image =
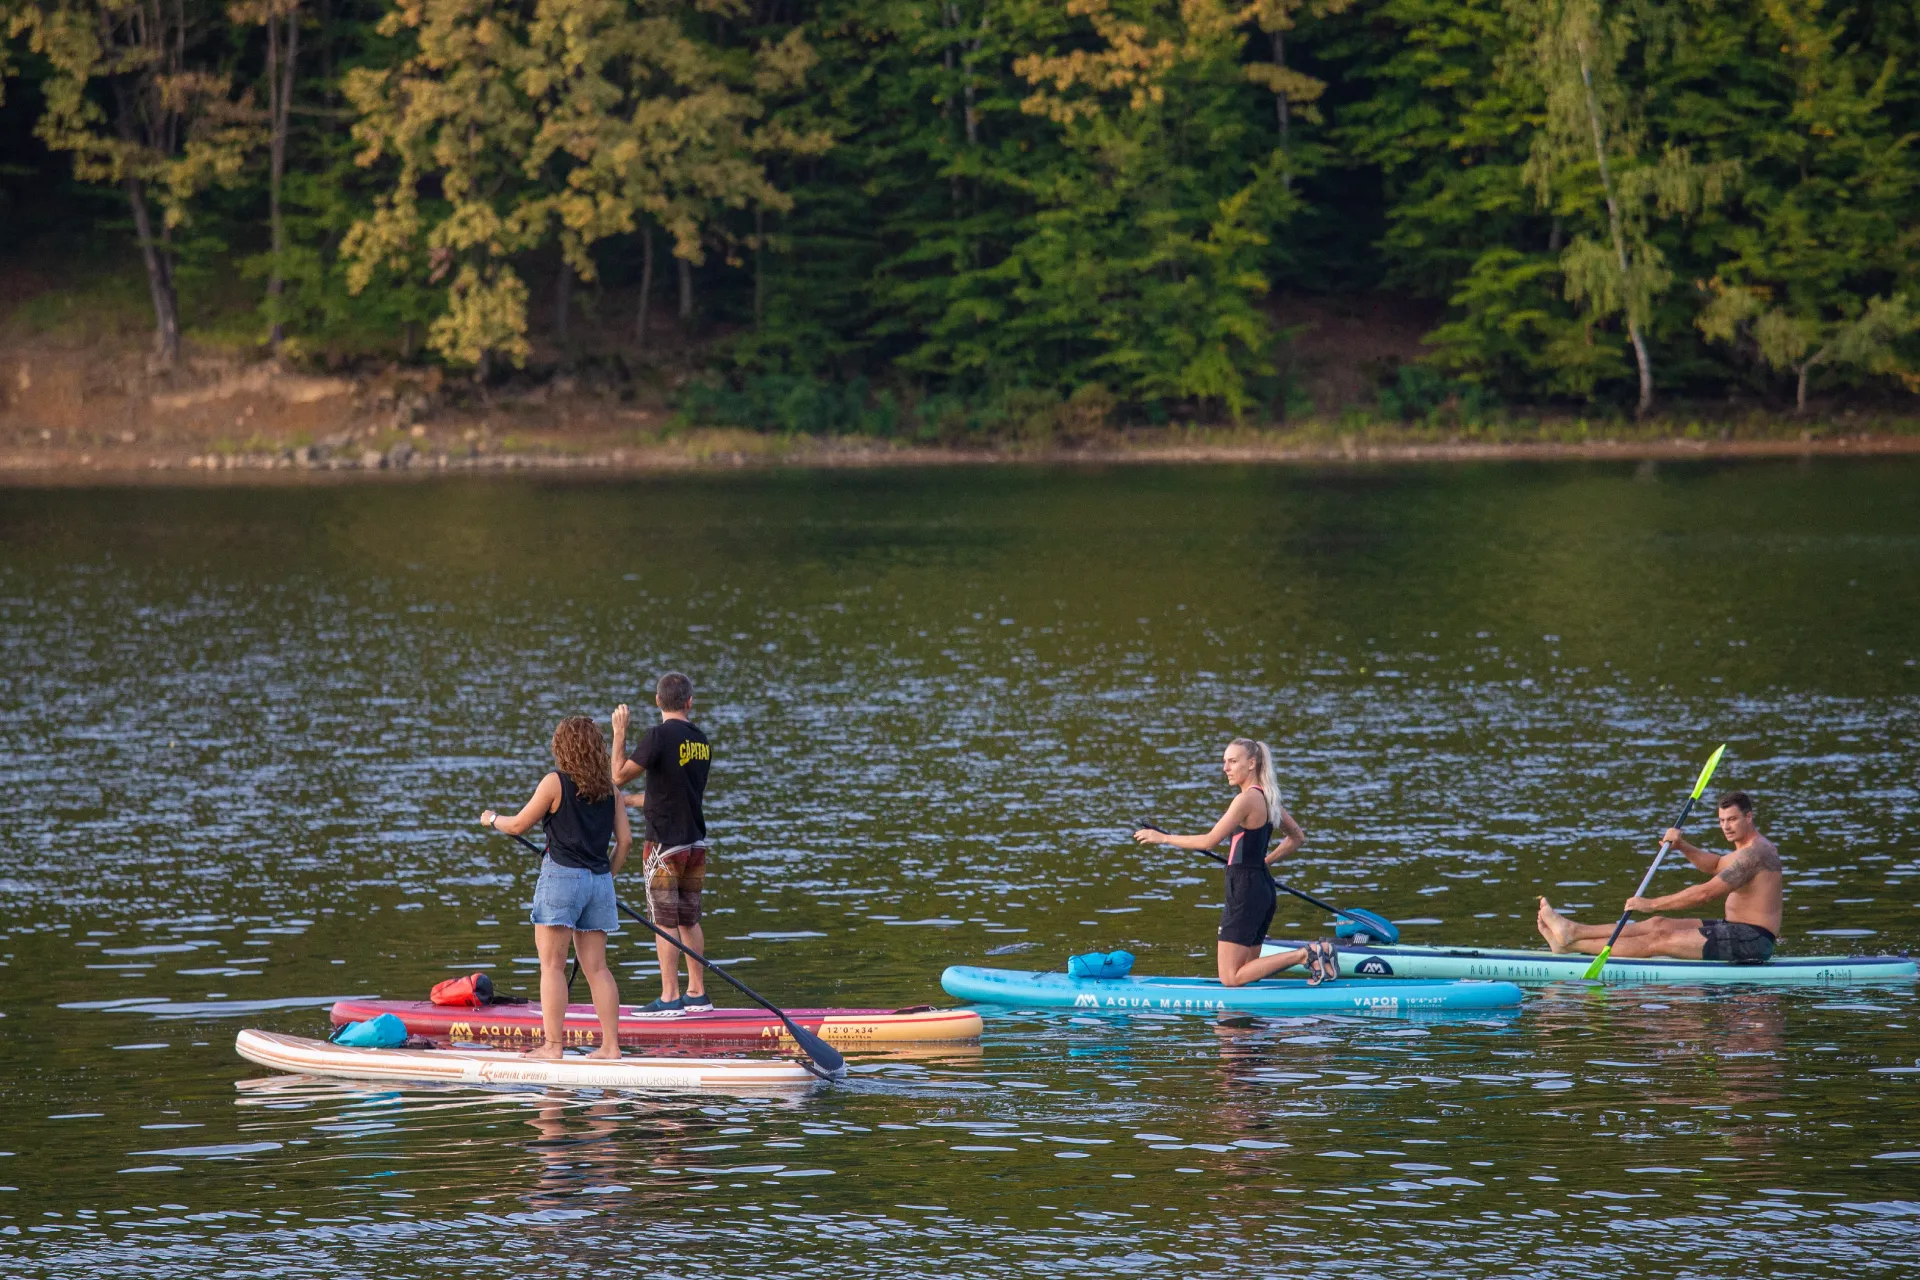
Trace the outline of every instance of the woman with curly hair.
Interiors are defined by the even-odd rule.
[[[541,969],[542,1043],[527,1052],[530,1057],[553,1059],[562,1056],[567,993],[566,968],[569,945],[588,981],[602,1030],[601,1041],[592,1058],[618,1059],[619,990],[605,959],[606,935],[618,925],[613,877],[623,867],[632,841],[628,820],[613,783],[606,740],[593,720],[576,716],[561,720],[550,741],[555,770],[546,774],[519,814],[505,818],[488,808],[480,817],[484,826],[510,834],[522,834],[542,823],[548,843],[535,891],[531,917]]]

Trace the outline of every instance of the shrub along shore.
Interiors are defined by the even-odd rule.
[[[0,351],[0,368],[13,367],[0,399],[0,479],[8,483],[201,482],[218,479],[340,480],[519,471],[609,473],[768,466],[833,467],[1055,462],[1165,463],[1222,461],[1354,464],[1512,459],[1678,459],[1920,453],[1920,420],[1843,411],[1824,419],[1765,412],[1681,417],[1472,415],[1455,403],[1387,418],[1376,407],[1279,424],[1125,425],[1073,399],[1032,395],[1000,405],[990,426],[915,414],[883,431],[851,432],[703,425],[658,397],[651,403],[565,376],[482,390],[438,373],[400,368],[354,377],[303,374],[255,364],[208,371],[185,389],[155,390],[148,381],[100,382],[101,362],[70,353],[60,359]]]

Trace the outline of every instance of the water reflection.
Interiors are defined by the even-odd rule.
[[[0,1274],[517,1276],[561,1268],[714,1275],[1353,1274],[1394,1267],[1442,1276],[1582,1269],[1851,1275],[1920,1264],[1912,992],[1545,988],[1503,1017],[1421,1020],[990,1017],[984,1045],[856,1056],[848,1084],[776,1100],[361,1087],[247,1074],[230,1049],[239,1025],[316,1035],[337,995],[421,996],[443,976],[484,966],[508,992],[531,987],[522,922],[533,869],[466,831],[467,805],[534,768],[554,717],[629,700],[663,667],[696,671],[714,744],[712,951],[769,996],[887,1008],[938,999],[939,968],[1018,950],[1020,968],[1125,945],[1145,972],[1206,971],[1217,879],[1123,840],[1145,794],[1170,818],[1218,812],[1212,751],[1240,731],[1284,743],[1286,796],[1314,837],[1291,866],[1303,888],[1401,920],[1410,940],[1532,945],[1530,894],[1597,904],[1631,886],[1700,742],[1731,738],[1734,781],[1761,797],[1788,862],[1788,951],[1914,945],[1920,533],[1911,462],[1806,469],[1661,467],[1652,485],[1622,467],[1315,473],[1247,469],[694,479],[608,487],[508,483],[290,492],[11,493],[0,507],[0,771],[42,818],[0,830],[0,1071],[9,1082],[0,1171]],[[649,972],[650,949],[623,934],[609,952],[623,979]],[[608,563],[607,546],[645,547],[644,563]]]

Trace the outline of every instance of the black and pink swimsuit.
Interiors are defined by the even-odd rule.
[[[1219,940],[1243,946],[1259,947],[1264,939],[1276,908],[1277,895],[1265,861],[1271,844],[1273,824],[1270,819],[1261,826],[1236,832],[1231,842],[1227,862],[1224,906],[1218,934]]]

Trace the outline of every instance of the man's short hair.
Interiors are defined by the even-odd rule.
[[[1736,790],[1724,793],[1719,798],[1717,804],[1717,810],[1733,807],[1750,816],[1754,810],[1753,800],[1744,792]]]
[[[669,672],[659,679],[656,690],[656,702],[663,711],[684,712],[690,709],[693,693],[693,683],[686,675],[676,672]]]

